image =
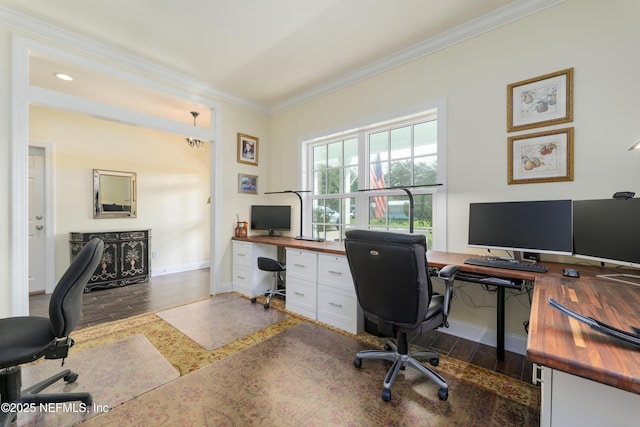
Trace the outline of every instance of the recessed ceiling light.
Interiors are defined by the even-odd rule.
[[[66,74],[62,73],[54,73],[54,76],[62,80],[68,81],[72,81],[73,79],[72,77]]]

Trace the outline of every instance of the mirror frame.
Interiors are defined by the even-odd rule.
[[[135,172],[125,172],[94,169],[93,172],[93,193],[92,197],[93,201],[93,219],[108,218],[135,218],[137,215],[137,180]],[[101,178],[108,177],[110,176],[117,177],[125,177],[129,178],[129,187],[131,198],[130,211],[108,211],[104,209],[102,197],[103,191],[102,182]]]

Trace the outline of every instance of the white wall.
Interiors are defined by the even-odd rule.
[[[286,164],[298,164],[300,140],[306,136],[346,128],[351,124],[446,96],[448,108],[448,251],[471,252],[467,245],[468,204],[477,201],[609,198],[615,191],[628,190],[640,193],[640,153],[627,151],[628,147],[640,139],[640,126],[637,119],[640,108],[640,85],[636,82],[640,72],[639,42],[640,34],[637,18],[640,14],[640,3],[633,0],[598,1],[594,0],[572,0],[495,30],[277,115],[271,121],[272,157]],[[571,67],[575,70],[574,122],[552,128],[575,127],[575,173],[573,182],[507,185],[506,86],[511,83]],[[475,286],[466,286],[452,307],[452,319],[495,329],[495,296],[484,293]],[[507,332],[525,334],[521,323],[529,318],[529,303],[525,295],[507,300]],[[273,167],[270,171],[273,186],[298,181],[298,169]]]
[[[198,149],[188,146],[182,137],[158,131],[117,123],[79,114],[32,106],[30,110],[30,140],[53,144],[55,192],[56,280],[63,274],[69,264],[69,232],[151,229],[151,248],[158,256],[150,262],[153,275],[205,266],[209,265],[210,227],[209,182],[210,178],[209,143]],[[137,173],[137,218],[94,219],[92,209],[93,168]]]

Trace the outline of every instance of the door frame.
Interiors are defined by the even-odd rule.
[[[221,122],[222,104],[209,99],[129,73],[81,55],[13,33],[12,38],[11,75],[11,107],[12,111],[11,126],[12,167],[11,174],[11,275],[11,299],[10,316],[23,316],[29,314],[28,265],[28,184],[29,106],[33,104],[90,114],[102,118],[183,135],[187,134],[211,142],[210,159],[210,188],[212,205],[210,219],[210,294],[222,293],[222,243],[219,238],[221,231],[220,219],[222,215],[221,204],[216,201],[221,199],[222,186],[221,182],[222,148],[219,142],[222,138]],[[85,66],[98,67],[102,72],[124,78],[132,83],[149,87],[167,95],[186,99],[208,107],[211,111],[211,128],[205,129],[92,101],[87,99],[42,89],[29,84],[29,57],[33,52],[59,58]],[[97,44],[92,46],[97,57],[102,53],[116,64],[120,58],[124,64],[129,59]],[[75,38],[70,38],[61,33],[59,43],[70,48],[78,44]],[[77,47],[81,51],[87,51],[86,40]],[[129,64],[135,69],[140,69],[148,63],[140,64]],[[176,76],[177,81],[184,81],[180,77]]]
[[[44,183],[44,210],[45,250],[44,271],[45,289],[45,293],[52,293],[56,285],[55,274],[55,211],[53,208],[53,202],[55,199],[54,171],[53,144],[45,142],[35,141],[29,141],[29,147],[36,147],[44,150],[44,169],[43,173]]]

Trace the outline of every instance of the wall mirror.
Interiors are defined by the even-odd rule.
[[[136,173],[130,172],[123,172],[94,169],[93,174],[94,181],[93,190],[94,211],[93,218],[135,218],[137,213],[136,200]]]

